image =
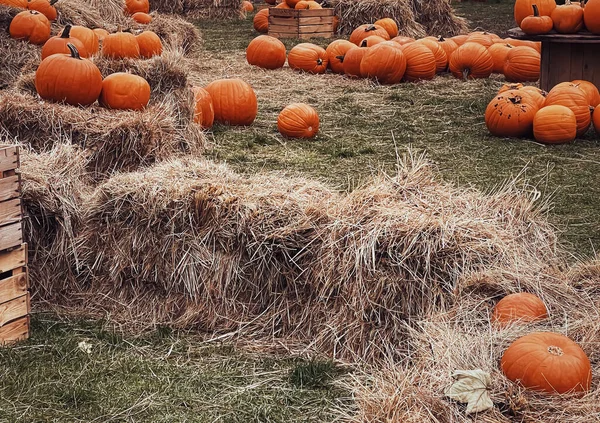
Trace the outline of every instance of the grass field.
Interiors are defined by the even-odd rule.
[[[241,75],[258,91],[259,117],[253,127],[240,129],[216,127],[211,137],[215,148],[208,155],[217,160],[226,161],[238,171],[276,170],[322,179],[342,190],[354,188],[379,169],[393,173],[397,151],[410,147],[427,152],[447,179],[464,186],[473,185],[486,191],[517,175],[532,181],[528,187],[553,198],[552,220],[563,230],[563,241],[578,253],[591,254],[600,241],[600,225],[597,215],[600,204],[600,154],[594,132],[569,146],[545,147],[526,140],[506,140],[489,137],[483,121],[484,108],[503,82],[500,77],[465,83],[444,75],[431,82],[382,87],[367,81],[352,81],[336,75],[313,76],[297,74],[289,69],[266,71],[245,66],[244,49],[255,35],[250,16],[243,22],[199,22],[207,48],[201,64],[208,80],[218,75]],[[35,314],[32,339],[12,349],[0,349],[0,422],[333,422],[336,407],[346,405],[346,394],[332,384],[345,371],[327,361],[267,356],[219,342],[206,343],[196,336],[163,329],[137,336],[102,322],[64,321],[53,315]],[[302,100],[315,106],[321,115],[321,134],[312,141],[287,141],[276,132],[276,115],[287,103]],[[480,27],[503,34],[512,18],[511,3],[458,3],[456,9],[471,20],[471,28]],[[81,350],[80,341],[92,346],[90,354]]]

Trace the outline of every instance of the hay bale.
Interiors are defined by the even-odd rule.
[[[179,49],[185,54],[189,54],[198,52],[202,44],[202,38],[197,26],[178,16],[153,13],[153,20],[150,24],[142,26],[131,19],[130,26],[142,30],[149,30],[155,32],[162,39],[164,44],[168,46],[172,49]]]
[[[240,19],[245,16],[241,9],[241,0],[150,0],[151,10],[156,10],[162,13],[182,14],[188,17],[196,18],[232,19]]]
[[[115,30],[117,25],[125,25],[127,21],[127,17],[124,12],[124,2],[120,0],[61,0],[55,6],[58,13],[57,23],[61,26],[69,25],[79,25],[94,29],[97,28],[104,28],[108,30]]]
[[[424,28],[428,35],[440,36],[448,37],[460,34],[467,33],[469,29],[465,18],[456,16],[449,0],[422,1],[418,0],[412,0],[413,6],[415,13],[416,19]]]

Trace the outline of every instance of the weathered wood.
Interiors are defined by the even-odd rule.
[[[329,8],[317,9],[285,9],[269,8],[269,17],[273,16],[282,17],[314,17],[329,16],[333,16],[333,9]]]
[[[21,202],[20,198],[16,198],[6,201],[0,202],[0,226],[2,226],[20,221],[22,219],[22,215]]]
[[[0,146],[0,173],[6,171],[13,170],[19,167],[19,152],[17,146]]]
[[[0,252],[0,274],[9,272],[27,265],[27,260],[28,256],[27,251],[27,244],[22,244],[20,247],[11,251],[6,251]]]
[[[300,26],[300,33],[303,34],[318,33],[322,33],[329,32],[329,30],[332,30],[332,25],[328,24],[323,24],[319,25],[312,25]]]
[[[330,38],[334,35],[330,32],[314,32],[316,33],[312,33],[300,34],[299,38],[302,39],[321,38]]]
[[[553,30],[550,33],[541,35],[530,35],[526,34],[519,28],[513,28],[508,31],[509,36],[513,38],[534,41],[551,41],[557,43],[571,43],[575,42],[580,43],[593,43],[597,44],[600,43],[600,36],[591,33],[587,31],[581,31],[575,34],[560,34]]]
[[[301,26],[304,25],[327,24],[331,24],[333,25],[334,20],[333,16],[324,16],[320,17],[299,17],[299,23]]]
[[[29,330],[30,320],[29,316],[25,316],[0,327],[0,345],[5,345],[27,339],[29,336]]]
[[[4,303],[27,294],[29,286],[28,285],[28,276],[27,271],[23,273],[19,273],[6,279],[0,280],[0,303]]]
[[[333,35],[333,9],[315,9],[309,10],[301,9],[297,10],[293,9],[281,9],[271,8],[269,12],[269,35],[279,38],[297,38],[301,39],[316,38],[331,38]]]
[[[30,311],[29,294],[27,294],[20,297],[4,303],[0,304],[0,326],[3,326],[7,323],[18,318],[28,315]]]
[[[22,226],[20,221],[4,226],[0,227],[0,250],[4,250],[18,246],[23,243],[22,230]]]
[[[20,178],[17,174],[0,179],[0,201],[3,201],[19,197],[20,193]]]

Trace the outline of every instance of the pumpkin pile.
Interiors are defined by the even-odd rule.
[[[485,117],[486,126],[492,135],[500,137],[533,137],[536,141],[546,144],[560,144],[572,142],[577,137],[581,137],[585,135],[593,122],[597,133],[600,129],[600,114],[593,111],[600,106],[600,94],[598,88],[588,81],[576,80],[576,81],[560,83],[547,93],[535,87],[512,84],[504,85],[486,108]]]
[[[590,32],[594,34],[600,34],[600,0],[590,0],[586,2],[573,2],[566,0],[564,5],[557,5],[555,0],[516,0],[514,8],[514,14],[515,20],[524,33],[531,35],[541,35],[550,33],[552,31],[562,34],[575,34],[587,29]]]

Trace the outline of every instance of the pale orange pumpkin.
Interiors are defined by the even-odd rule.
[[[253,25],[255,30],[260,33],[268,33],[268,23],[269,9],[263,9],[258,11],[254,17],[253,21]],[[286,3],[281,3],[284,4]]]
[[[533,123],[534,139],[539,142],[546,144],[562,144],[574,141],[577,131],[577,120],[575,115],[572,110],[567,107],[559,105],[552,105],[541,108],[536,114]]]
[[[256,94],[250,85],[241,79],[220,79],[212,82],[205,87],[213,101],[214,115],[214,119],[221,123],[232,125],[244,126],[251,125],[254,121],[256,117],[258,108]]]
[[[12,20],[9,27],[9,33],[12,38],[25,40],[33,44],[42,45],[49,40],[51,33],[51,24],[47,17],[41,13],[36,11],[27,11],[27,10],[17,14]]]
[[[589,100],[590,106],[595,107],[600,103],[600,93],[598,89],[595,85],[588,81],[582,80],[575,80],[571,82],[577,86],[584,91]]]
[[[561,83],[552,88],[552,90],[547,94],[545,106],[556,105],[561,105],[570,108],[575,114],[577,121],[577,136],[579,137],[584,135],[590,127],[591,121],[591,114],[589,100],[585,92],[577,85],[570,83]]]

